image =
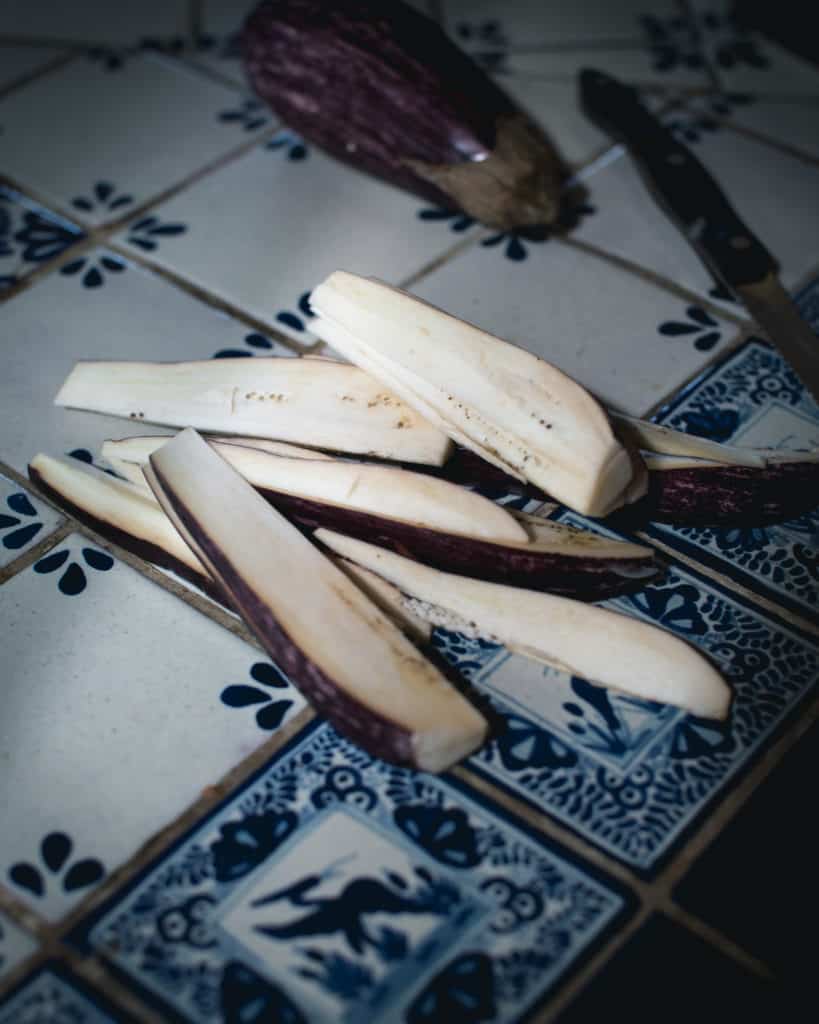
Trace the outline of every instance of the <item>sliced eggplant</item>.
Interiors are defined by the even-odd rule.
[[[446,574],[362,541],[320,529],[314,535],[326,548],[382,576],[408,595],[454,616],[453,627],[465,621],[472,630],[564,671],[644,699],[676,705],[702,717],[720,719],[727,717],[732,693],[720,675],[696,649],[666,631],[624,614],[558,597]],[[417,602],[412,610],[421,613]]]
[[[108,461],[113,458],[139,464],[144,464],[152,452],[175,435],[171,434],[134,436],[118,439],[106,439],[100,449],[100,456]],[[290,458],[299,458],[312,460],[331,461],[333,457],[321,451],[281,442],[241,436],[217,435],[207,435],[207,441],[238,445]]]
[[[456,441],[519,479],[529,481],[572,508],[589,515],[605,515],[636,495],[631,455],[615,437],[605,411],[587,391],[560,370],[528,352],[382,282],[344,272],[335,272],[311,293],[311,305],[319,316],[313,325],[320,336],[390,388]]]
[[[53,456],[40,453],[28,465],[28,476],[44,495],[79,521],[130,552],[175,572],[203,590],[220,603],[227,603],[221,587],[211,578],[203,565],[181,537],[151,494],[147,497],[139,487],[125,480],[119,480],[97,468],[69,457]]]
[[[764,525],[792,520],[819,507],[819,457],[816,452],[768,453],[763,467],[693,459],[687,456],[646,456],[650,472],[649,491],[644,500],[647,514],[654,520],[680,526],[722,527]]]
[[[191,426],[216,433],[254,436],[420,464],[442,465],[452,448],[449,439],[358,367],[326,360],[256,357],[173,363],[108,362],[80,362],[73,368],[54,401],[58,405],[119,416],[135,420],[180,427]]]
[[[728,445],[644,420],[609,411],[616,433],[646,451],[662,454],[699,457],[718,462],[760,468],[765,466],[767,453],[759,450]]]
[[[144,473],[165,512],[211,574],[221,584],[236,609],[270,655],[321,713],[325,714],[339,730],[377,757],[429,771],[442,771],[477,749],[486,736],[486,721],[368,598],[331,562],[272,507],[193,430],[186,429],[152,455]]]
[[[409,602],[399,589],[380,576],[351,561],[334,556],[333,561],[363,592],[376,605],[416,644],[423,645],[430,641],[433,627],[433,623],[413,611]]]

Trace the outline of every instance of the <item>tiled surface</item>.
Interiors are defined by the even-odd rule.
[[[230,89],[159,57],[137,54],[112,67],[103,59],[84,54],[51,75],[29,83],[0,101],[0,122],[3,126],[3,173],[38,190],[46,199],[72,211],[87,223],[96,224],[119,218],[232,148],[272,121],[267,116],[247,117],[242,99]],[[42,159],[42,132],[49,139],[49,160]],[[100,195],[98,182],[111,186]]]
[[[17,81],[32,75],[52,61],[64,51],[51,47],[41,47],[0,45],[0,91],[4,90]]]
[[[440,779],[386,767],[299,711],[304,702],[258,651],[225,628],[221,610],[195,596],[185,601],[73,530],[47,552],[32,550],[65,520],[8,475],[0,476],[0,686],[0,1024],[126,1021],[136,1016],[196,1021],[327,1020],[509,1022],[542,1013],[548,1020],[728,1018],[793,1020],[761,980],[765,970],[797,987],[810,972],[810,945],[799,945],[792,907],[807,920],[813,854],[798,831],[814,780],[817,669],[815,515],[764,529],[680,530],[647,523],[642,535],[672,567],[664,579],[614,605],[680,634],[716,660],[736,692],[724,727],[600,688],[454,634],[436,633],[436,644],[494,711],[491,743]],[[577,108],[576,71],[594,65],[636,84],[651,107],[686,100],[666,116],[719,178],[737,208],[780,260],[786,285],[800,288],[803,314],[819,325],[817,70],[758,37],[738,42],[700,3],[700,36],[675,3],[583,4],[443,0],[428,7],[554,137],[588,192],[568,241],[496,234],[341,166],[287,133],[247,97],[232,35],[251,4],[221,2],[109,5],[7,4],[0,11],[0,91],[0,248],[0,467],[21,472],[37,450],[96,459],[102,439],[132,432],[123,421],[53,407],[53,397],[72,364],[82,358],[177,360],[292,353],[311,343],[308,292],[338,266],[412,285],[417,293],[553,360],[613,404],[721,440],[786,447],[817,442],[818,410],[772,350],[736,325],[743,309],[719,294],[691,250],[655,206],[627,156],[617,154]],[[15,87],[35,58],[50,61],[62,45],[75,50],[70,62]],[[675,1002],[644,995],[650,975]],[[47,961],[35,953],[32,928],[48,943]],[[489,488],[497,500],[527,503]]]
[[[16,827],[4,831],[0,867],[2,883],[44,918],[58,920],[155,832],[184,811],[207,785],[212,784],[304,705],[296,691],[266,665],[259,653],[173,596],[79,536],[72,535],[3,586],[2,617],[4,642],[6,710],[0,728],[0,757],[9,766],[0,777],[0,805]],[[259,705],[238,706],[234,700],[240,686],[251,687]],[[175,636],[172,650],[156,640],[159,636]],[[106,775],[104,788],[98,785],[101,770]]]
[[[0,474],[0,569],[46,538],[64,521],[62,516],[14,481]]]

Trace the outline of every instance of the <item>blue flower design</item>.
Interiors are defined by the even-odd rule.
[[[709,314],[699,307],[691,306],[685,311],[689,321],[668,321],[659,325],[658,332],[666,337],[672,337],[696,335],[693,346],[700,351],[708,351],[714,347],[721,337],[719,325]]]
[[[675,760],[695,759],[716,754],[731,753],[735,748],[736,744],[732,734],[731,722],[724,723],[698,718],[694,716],[686,716],[674,729],[669,754]]]
[[[527,243],[540,244],[547,240],[549,236],[546,228],[533,227],[520,229],[514,231],[497,233],[481,241],[481,246],[489,247],[503,246],[503,251],[506,258],[514,262],[521,262],[528,258]]]
[[[66,566],[58,581],[58,589],[67,596],[75,596],[83,592],[87,585],[87,577],[81,565],[73,559],[69,561],[70,550],[66,548],[46,555],[32,566],[37,574],[51,574]],[[108,571],[114,566],[114,559],[106,553],[90,547],[82,547],[82,558],[87,566],[96,571]]]
[[[73,228],[33,211],[26,211],[23,215],[23,227],[15,233],[14,240],[23,244],[22,256],[25,261],[40,263],[58,256],[76,242],[85,237],[82,233]]]
[[[534,889],[519,886],[502,876],[495,876],[484,881],[481,886],[481,891],[497,908],[490,926],[492,931],[502,934],[507,934],[527,924],[539,916],[543,910],[543,899]]]
[[[221,702],[229,707],[238,708],[263,704],[256,714],[256,722],[261,729],[272,731],[278,727],[293,704],[293,700],[275,700],[273,694],[269,690],[288,690],[290,685],[287,679],[274,665],[264,662],[257,662],[250,668],[250,675],[259,685],[232,685],[225,688],[220,695]]]
[[[503,721],[503,728],[494,739],[493,743],[505,768],[514,772],[526,769],[554,769],[571,766],[577,762],[577,754],[547,731],[539,727],[527,719],[513,715],[505,715]]]
[[[90,289],[101,287],[105,281],[105,271],[118,274],[126,270],[126,263],[115,257],[104,255],[95,260],[89,257],[81,257],[64,264],[60,269],[61,274],[67,276],[73,276],[83,272],[81,278],[83,286]]]
[[[250,332],[244,336],[244,341],[251,349],[263,351],[269,351],[273,349],[273,342],[258,332]],[[216,359],[221,358],[252,357],[255,352],[236,348],[229,348],[217,351],[212,357]]]
[[[375,806],[377,799],[375,792],[362,784],[361,775],[356,769],[346,766],[335,766],[326,773],[324,784],[311,793],[311,800],[316,807],[325,807],[340,803],[348,804],[366,812],[371,810]]]
[[[90,212],[100,208],[113,212],[134,203],[134,196],[124,193],[118,194],[114,185],[106,181],[97,181],[94,186],[90,196],[78,196],[71,200],[72,206],[84,212]]]
[[[632,812],[645,806],[649,798],[649,793],[654,783],[654,772],[646,766],[641,766],[625,775],[602,768],[597,769],[596,779],[602,790],[608,794],[625,811]]]
[[[242,1024],[263,1024],[274,1021],[284,1024],[307,1024],[307,1019],[283,991],[246,965],[238,961],[232,960],[225,965],[219,988],[221,1015],[224,1021],[242,1022]]]
[[[487,71],[498,72],[503,70],[509,43],[501,22],[496,19],[486,19],[479,22],[462,21],[455,24],[455,30],[457,37],[466,44],[475,44],[472,49],[472,58]]]
[[[246,875],[270,855],[295,829],[299,820],[297,815],[291,811],[280,813],[270,811],[265,813],[248,815],[235,822],[228,822],[220,827],[220,836],[211,846],[215,877],[218,882],[233,882]]]
[[[68,863],[73,850],[73,843],[69,836],[61,832],[52,832],[44,837],[40,846],[41,863],[51,875],[60,876]],[[101,862],[93,857],[72,862],[61,878],[61,888],[66,892],[72,892],[93,885],[105,875],[105,869]],[[27,861],[14,863],[9,869],[8,876],[11,882],[38,898],[42,898],[46,895],[48,884],[46,875],[40,867]]]
[[[660,72],[668,72],[680,67],[696,69],[704,67],[704,61],[699,48],[697,35],[692,24],[684,16],[674,16],[667,18],[662,18],[649,14],[644,14],[639,19],[646,37],[647,46],[654,58],[653,69]]]
[[[269,119],[263,103],[256,99],[251,98],[243,101],[237,108],[220,112],[217,118],[222,122],[240,124],[245,132],[253,131],[268,123]]]
[[[305,160],[309,155],[309,149],[300,137],[289,131],[283,130],[275,135],[264,146],[265,149],[274,151],[281,150],[286,153],[288,160],[297,162]]]
[[[6,505],[15,515],[11,516],[0,513],[0,531],[11,530],[2,537],[2,545],[9,550],[18,550],[30,542],[43,528],[43,523],[38,521],[38,514],[25,492],[18,492],[6,497]],[[23,524],[21,516],[31,520]]]
[[[656,622],[674,631],[694,636],[704,636],[708,631],[708,626],[698,607],[698,590],[688,583],[675,586],[663,587],[655,587],[648,585],[640,592],[629,595],[626,599],[638,609]]]
[[[442,208],[423,208],[417,213],[418,219],[431,222],[450,222],[449,225],[451,231],[458,233],[464,232],[474,225],[476,222],[473,218],[463,213]]]
[[[215,945],[215,940],[208,919],[216,901],[210,896],[205,894],[197,894],[184,901],[181,905],[167,908],[161,912],[156,921],[157,930],[163,939],[172,944],[184,944],[199,949],[206,949]]]
[[[415,999],[409,1008],[406,1018],[407,1024],[477,1024],[496,1018],[495,983],[492,957],[480,952],[468,952],[450,962]]]
[[[739,425],[739,413],[736,409],[712,407],[706,409],[687,411],[679,417],[679,422],[673,425],[678,429],[682,429],[694,435],[710,438],[721,442],[728,441],[734,434]]]
[[[302,332],[306,329],[307,324],[315,315],[309,303],[310,295],[310,291],[301,293],[297,305],[301,316],[286,310],[281,311],[275,316],[277,321],[294,330]]]
[[[759,49],[751,34],[743,27],[732,14],[724,14],[709,10],[703,14],[701,24],[706,33],[716,37],[714,51],[718,65],[727,70],[743,64],[757,70],[768,70],[771,62]]]
[[[187,231],[187,225],[180,223],[170,223],[164,224],[155,216],[149,216],[140,219],[129,227],[129,233],[128,242],[148,252],[156,250],[159,244],[158,239],[180,235]]]
[[[458,868],[465,868],[477,865],[482,859],[478,849],[476,832],[469,823],[466,813],[460,808],[445,809],[441,807],[422,804],[405,804],[397,807],[394,813],[395,823],[401,830],[439,862]]]

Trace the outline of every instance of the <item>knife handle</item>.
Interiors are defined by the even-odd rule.
[[[599,72],[589,70],[581,72],[581,99],[587,114],[605,131],[619,140],[628,148],[652,191],[667,211],[679,224],[687,238],[716,275],[730,287],[735,288],[760,281],[777,268],[777,262],[736,213],[716,181],[688,147],[679,142],[669,130],[641,104],[636,91]]]

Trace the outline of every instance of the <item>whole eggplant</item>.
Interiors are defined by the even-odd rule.
[[[245,68],[253,89],[291,129],[337,158],[450,209],[460,209],[482,223],[504,230],[548,225],[558,218],[561,184],[567,176],[566,167],[544,132],[430,19],[399,0],[265,0],[246,19],[241,40]]]

